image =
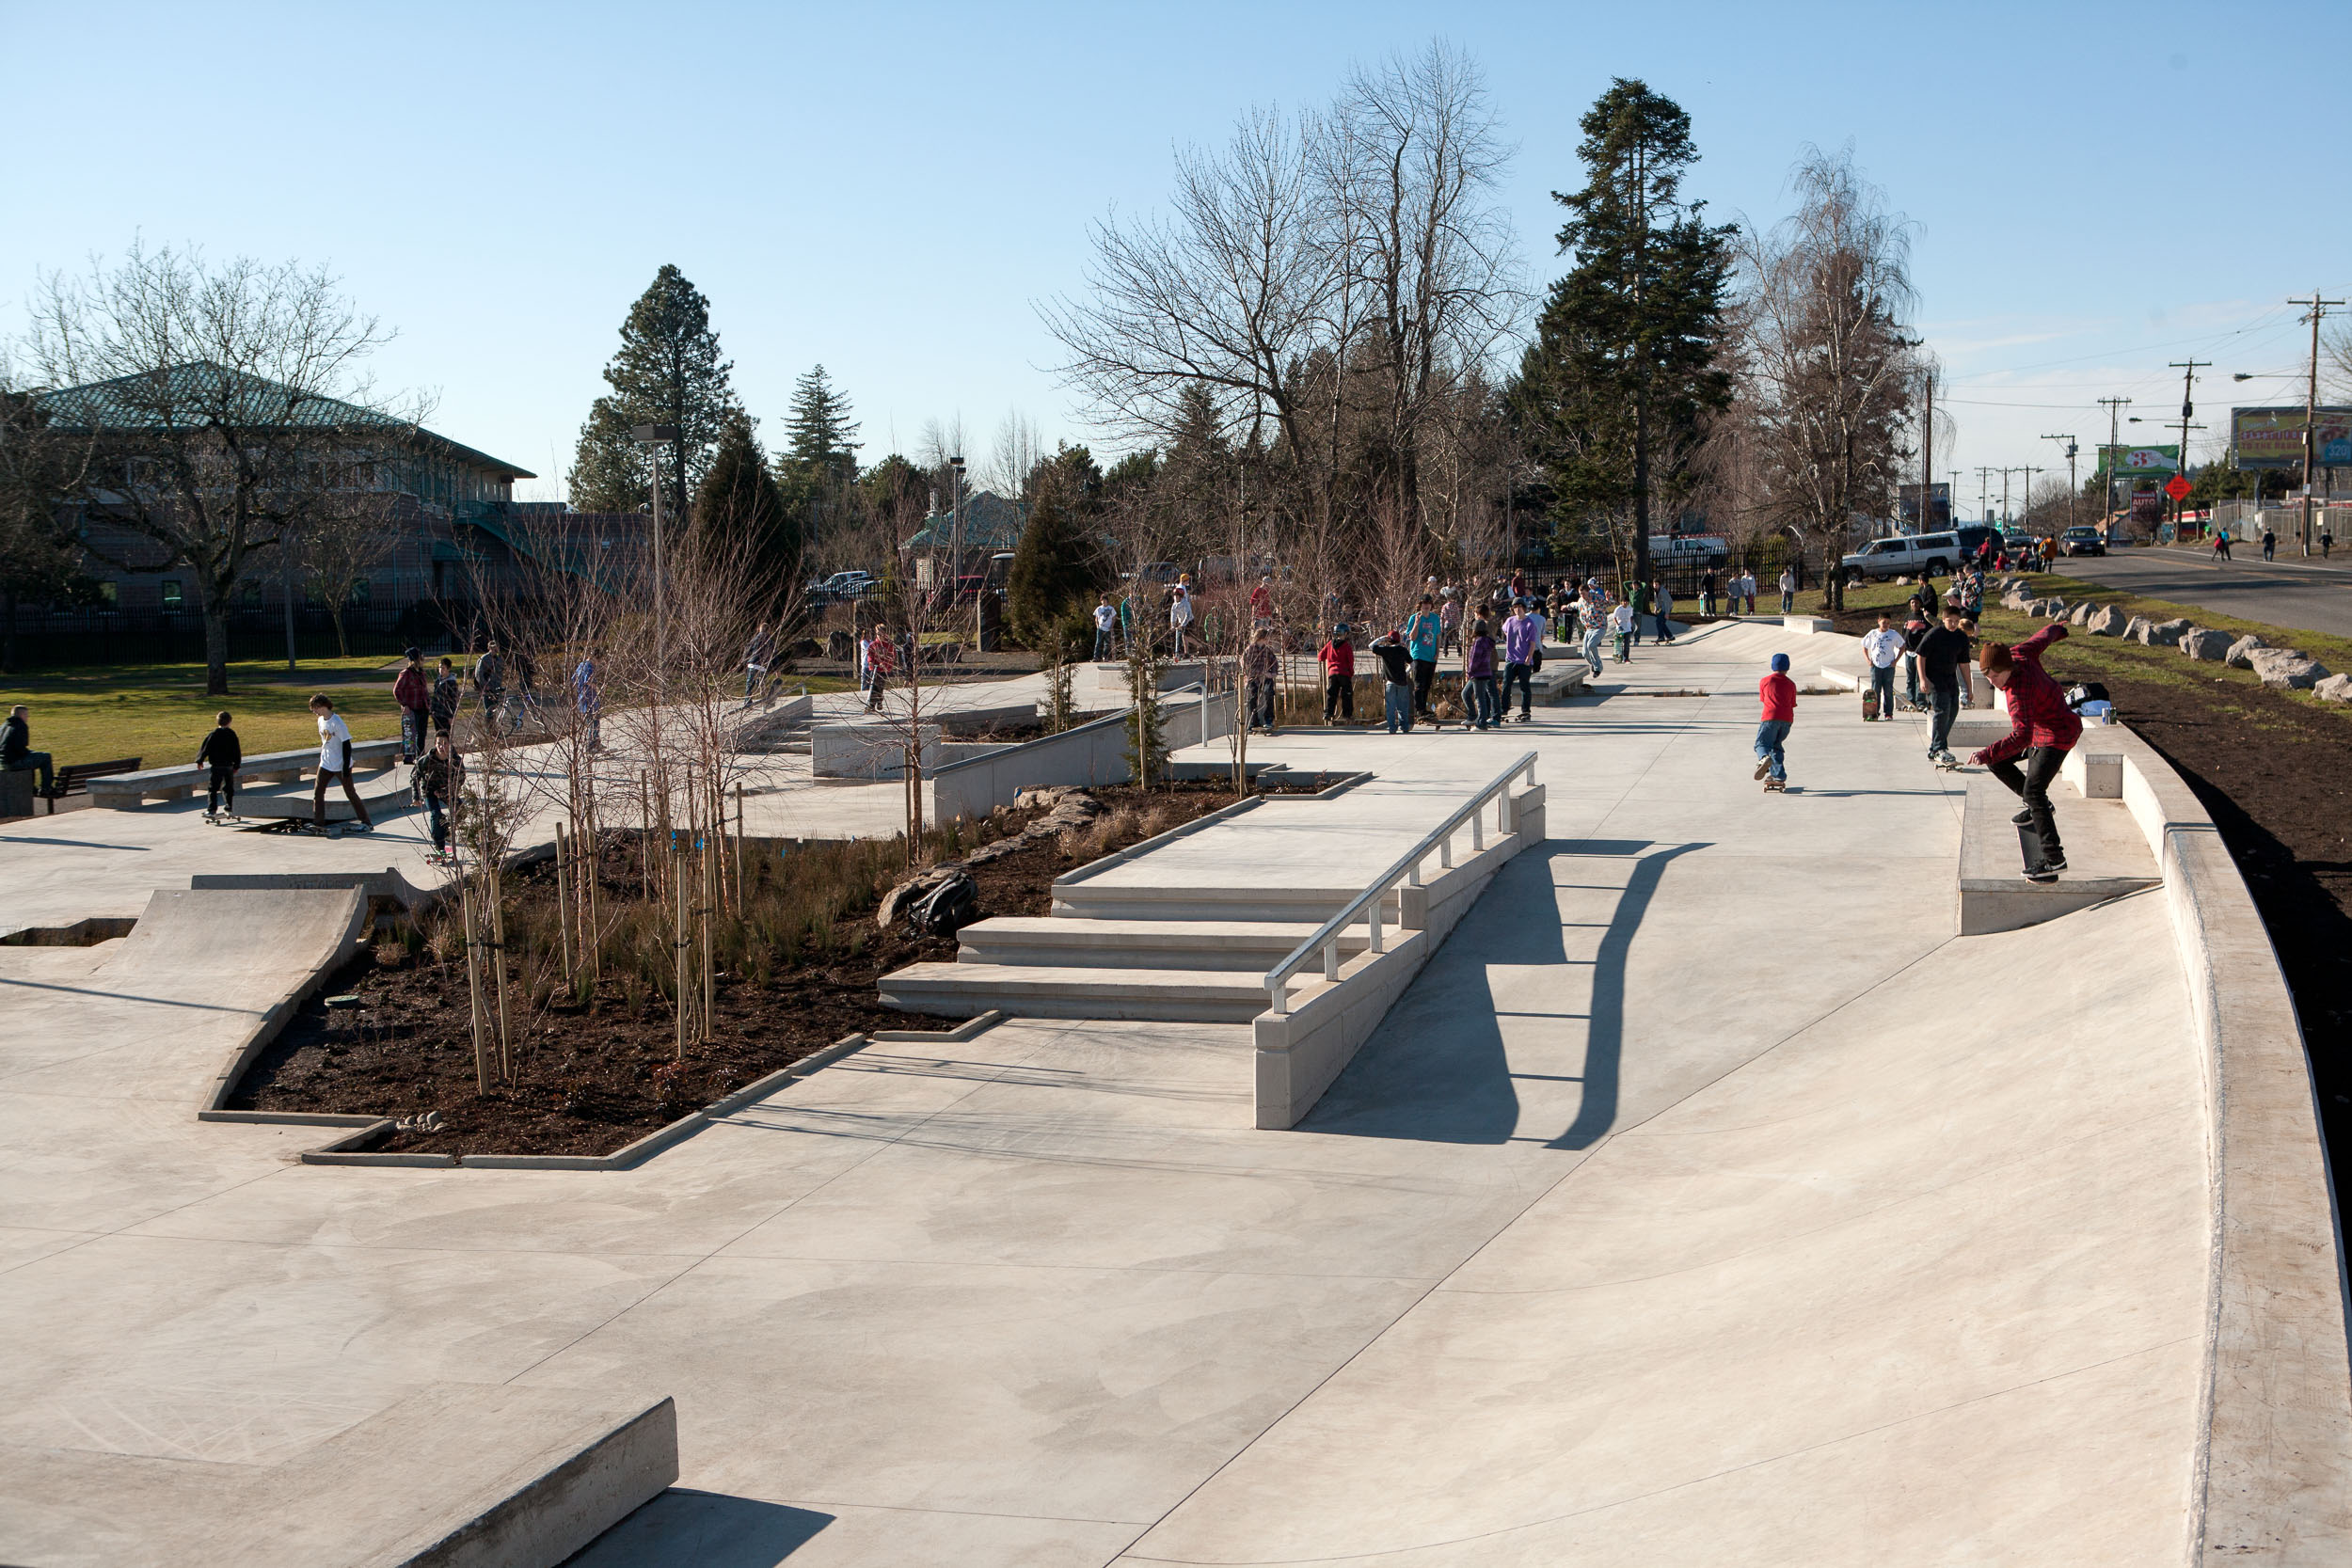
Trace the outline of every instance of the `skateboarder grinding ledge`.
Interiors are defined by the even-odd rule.
[[[2041,657],[2048,645],[2068,636],[2065,624],[2054,622],[2015,646],[1987,641],[1979,652],[1979,664],[1994,686],[2005,690],[2013,726],[2010,734],[1971,756],[2024,800],[2024,808],[2011,819],[2019,828],[2026,880],[2052,883],[2067,866],[2048,797],[2048,785],[2081,734],[2081,721],[2068,706],[2059,687],[2042,668]],[[2022,753],[2026,761],[2022,771],[2015,761]]]

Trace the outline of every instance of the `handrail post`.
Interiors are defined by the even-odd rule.
[[[1470,819],[1472,842],[1471,847],[1474,853],[1483,850],[1484,846],[1483,830],[1483,816],[1473,812]]]
[[[1384,951],[1381,916],[1386,889],[1384,888],[1380,895],[1374,899],[1368,909],[1369,929],[1369,951],[1377,956]]]
[[[1406,885],[1417,887],[1422,885],[1422,861],[1418,857],[1411,862],[1406,876]]]
[[[1325,979],[1336,982],[1339,977],[1340,963],[1339,955],[1339,942],[1336,934],[1324,947],[1322,955]]]
[[[1271,1002],[1271,1011],[1278,1016],[1287,1015],[1287,982],[1285,978],[1271,979],[1267,986]]]
[[[1441,869],[1450,869],[1454,866],[1452,835],[1450,831],[1439,842],[1439,849]]]

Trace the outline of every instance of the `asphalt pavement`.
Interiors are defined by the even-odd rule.
[[[2105,557],[2061,559],[2057,571],[2143,595],[2209,609],[2217,613],[2342,636],[2352,636],[2352,558],[2324,563],[2285,557],[2265,564],[2257,546],[2239,545],[2232,562],[2216,562],[2207,548],[2153,547],[2122,549]]]

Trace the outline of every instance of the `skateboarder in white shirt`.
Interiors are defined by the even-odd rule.
[[[312,696],[309,705],[318,721],[320,748],[313,799],[313,825],[325,826],[326,795],[330,780],[339,779],[358,819],[358,832],[372,832],[372,819],[353,783],[351,734],[344,721],[335,712],[332,699],[323,693]]]

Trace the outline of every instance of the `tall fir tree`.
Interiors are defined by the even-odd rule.
[[[1701,202],[1683,200],[1682,175],[1697,158],[1686,112],[1639,81],[1619,78],[1581,120],[1586,183],[1577,192],[1552,195],[1571,214],[1557,236],[1560,251],[1574,257],[1570,271],[1552,286],[1507,402],[1523,440],[1547,471],[1556,523],[1629,515],[1631,569],[1646,578],[1653,498],[1678,495],[1708,416],[1729,405],[1733,383],[1720,360],[1734,228],[1707,225]]]
[[[718,336],[710,327],[708,302],[674,264],[663,264],[648,290],[633,304],[621,329],[621,346],[603,372],[611,392],[596,400],[580,437],[568,481],[572,507],[585,511],[634,511],[644,506],[648,496],[646,452],[630,438],[632,427],[648,424],[675,426],[678,436],[661,449],[664,513],[682,516],[685,499],[697,493],[722,438],[735,422],[748,420],[731,385],[732,363],[722,358]]]
[[[754,598],[763,601],[785,594],[797,579],[803,540],[796,520],[778,489],[747,419],[731,423],[722,436],[696,494],[695,520],[698,536],[707,549],[728,553],[739,548],[754,577]]]
[[[1073,612],[1082,609],[1084,597],[1098,586],[1097,554],[1082,523],[1073,486],[1041,465],[1040,470],[1048,480],[1037,487],[1025,527],[1015,549],[1007,582],[1007,610],[1013,631],[1028,648],[1051,655],[1050,643],[1070,641]]]
[[[832,385],[826,370],[820,363],[796,380],[787,425],[787,453],[791,460],[811,467],[826,469],[841,483],[854,477],[859,422],[852,419],[850,398]]]

